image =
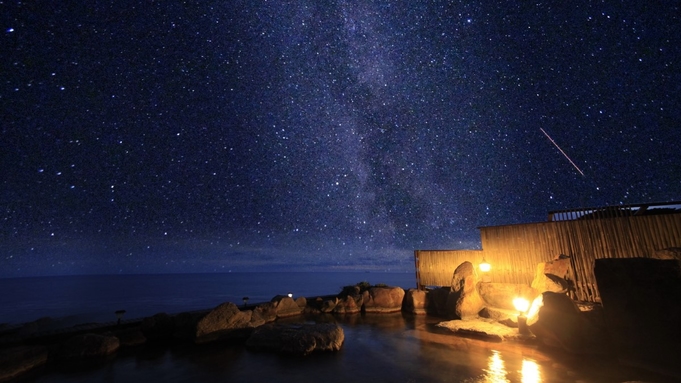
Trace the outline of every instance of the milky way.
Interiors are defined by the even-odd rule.
[[[68,0],[48,6],[12,1],[1,2],[0,112],[2,117],[0,276],[58,274],[239,271],[250,270],[413,270],[413,249],[479,249],[478,227],[545,220],[549,210],[579,207],[681,200],[680,111],[681,20],[678,5],[636,4],[547,5],[512,2],[411,1],[407,2],[225,1],[191,3],[118,1],[82,4]],[[570,164],[544,134],[550,135],[574,163]]]

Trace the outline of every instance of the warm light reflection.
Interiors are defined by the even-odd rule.
[[[538,364],[532,360],[522,360],[521,381],[523,383],[538,383],[542,382],[541,378],[540,369]]]
[[[505,369],[504,362],[501,357],[499,351],[493,350],[491,355],[488,360],[488,369],[486,369],[485,382],[492,383],[506,383],[510,382],[506,377],[507,373]]]
[[[538,317],[538,314],[539,310],[543,305],[543,296],[541,293],[532,303],[528,313],[527,314],[528,321],[528,325],[535,323]]]

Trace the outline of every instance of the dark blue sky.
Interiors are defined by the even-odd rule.
[[[0,115],[1,119],[0,276],[60,274],[274,270],[412,270],[414,249],[480,248],[478,227],[545,220],[549,210],[597,205],[681,200],[681,128],[681,26],[679,2],[580,2],[561,5],[531,4],[524,2],[386,1],[204,1],[184,4],[154,1],[76,2],[70,0],[40,4],[0,1]],[[541,131],[548,133],[585,175],[580,174]]]

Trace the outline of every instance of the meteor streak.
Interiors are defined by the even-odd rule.
[[[584,174],[577,166],[568,156],[557,144],[541,127],[540,129],[542,132],[553,144],[563,155],[572,165],[583,177],[585,175]]]

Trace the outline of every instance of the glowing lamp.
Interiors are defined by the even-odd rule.
[[[513,300],[513,304],[516,309],[517,310],[518,310],[521,315],[527,312],[527,311],[529,307],[529,301],[526,299],[519,297],[518,297]]]
[[[293,296],[294,295],[290,292],[287,294],[289,298],[292,298]]]
[[[491,270],[491,266],[489,263],[488,264],[484,258],[483,259],[482,263],[479,264],[479,269],[480,267],[481,272],[486,273],[490,271]]]
[[[518,325],[518,329],[520,334],[527,335],[529,334],[529,330],[527,324],[527,318],[525,314],[529,308],[529,300],[519,297],[513,300],[514,307],[518,310],[519,314],[517,319]]]

